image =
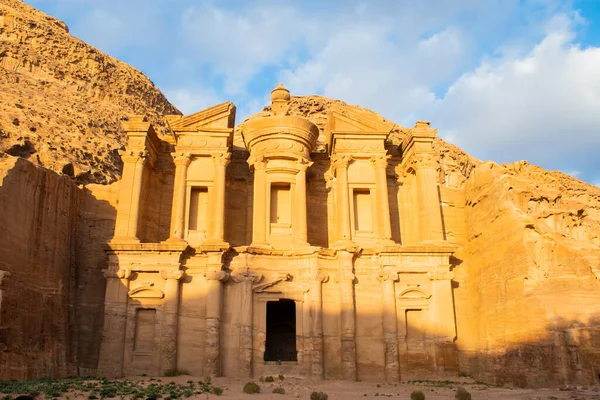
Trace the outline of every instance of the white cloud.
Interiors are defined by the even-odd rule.
[[[165,94],[172,104],[173,104],[185,115],[191,114],[205,109],[211,106],[224,102],[219,96],[212,92],[200,89],[180,88],[175,88],[173,89],[168,89],[164,90]]]
[[[600,144],[600,48],[591,47],[583,48],[571,42],[573,34],[565,28],[564,22],[557,31],[551,32],[524,57],[507,57],[483,63],[476,69],[463,75],[451,86],[444,98],[436,103],[432,113],[435,123],[443,131],[452,131],[456,144],[479,158],[490,159],[500,162],[507,162],[522,159],[550,168],[581,171],[581,177],[590,179],[589,173],[600,166],[596,152]]]

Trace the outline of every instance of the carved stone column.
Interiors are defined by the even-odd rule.
[[[432,153],[426,153],[422,154],[418,154],[414,156],[414,164],[417,187],[421,240],[444,240],[442,224],[442,219],[437,184],[437,174],[435,161]]]
[[[267,188],[266,173],[266,160],[263,158],[258,158],[253,162],[254,172],[254,189],[253,212],[253,235],[252,246],[267,246],[266,236],[267,222],[267,215],[266,211],[267,206],[266,201]]]
[[[388,194],[387,175],[386,173],[388,156],[384,155],[370,157],[375,168],[376,176],[376,181],[378,228],[379,226],[378,233],[379,238],[386,241],[390,241],[392,236],[391,231],[390,210]]]
[[[311,340],[312,347],[311,356],[311,378],[317,380],[322,380],[324,377],[323,352],[324,351],[322,305],[322,284],[328,280],[328,275],[322,274],[318,274],[313,276],[310,283],[310,296]]]
[[[184,272],[180,270],[162,270],[160,273],[162,278],[166,280],[165,289],[165,296],[163,306],[162,337],[160,343],[160,372],[177,368],[177,343],[178,321],[179,293],[179,281],[182,277]]]
[[[111,378],[123,376],[123,367],[125,347],[128,297],[129,287],[129,279],[131,275],[131,270],[103,270],[104,277],[107,278],[105,299],[104,318],[104,323],[98,368],[98,375]]]
[[[191,160],[191,154],[181,152],[173,154],[174,162],[176,167],[175,172],[172,207],[171,220],[171,235],[169,241],[182,241],[184,236],[185,219],[186,187],[187,170]]]
[[[296,209],[294,212],[295,219],[294,228],[294,235],[297,239],[297,244],[304,245],[308,245],[307,238],[307,205],[306,182],[306,170],[313,163],[306,160],[301,160],[297,165],[299,170],[296,176]]]
[[[399,367],[397,329],[396,304],[394,282],[398,280],[398,273],[391,267],[384,267],[380,277],[382,285],[383,315],[383,326],[385,353],[385,363],[384,372],[386,381],[391,382],[397,382],[399,379]]]
[[[122,159],[124,163],[123,170],[123,177],[121,182],[115,227],[115,235],[112,241],[120,241],[139,242],[138,233],[144,169],[147,159],[148,151],[130,151],[122,154]]]
[[[211,208],[210,219],[211,222],[210,227],[209,240],[214,242],[223,243],[224,241],[225,204],[226,176],[226,168],[230,161],[231,155],[230,153],[221,153],[223,154],[213,155],[213,159],[215,168],[215,176],[213,188],[213,207]]]
[[[347,155],[334,155],[332,158],[332,163],[335,173],[337,187],[336,188],[337,223],[338,243],[343,244],[351,241],[352,237],[351,232],[349,199],[348,174],[347,170],[349,163],[351,160],[351,156]]]
[[[344,380],[349,380],[353,381],[357,379],[356,357],[355,326],[355,313],[354,286],[355,276],[352,271],[354,254],[346,251],[341,251],[339,256],[340,258],[340,271],[338,275],[338,279],[340,291],[340,309],[341,331],[342,359],[342,375]]]
[[[11,275],[8,271],[4,271],[0,270],[0,326],[2,326],[2,303],[4,294],[3,290],[3,286],[5,279]]]
[[[222,301],[223,283],[227,281],[230,275],[224,271],[218,270],[216,271],[208,271],[205,276],[208,282],[208,291],[206,303],[206,327],[205,350],[205,359],[204,374],[208,376],[220,376],[221,372],[220,363],[220,323],[222,308]]]
[[[452,343],[456,335],[456,326],[454,314],[454,304],[452,290],[452,280],[454,276],[454,272],[450,270],[450,265],[434,267],[429,273],[429,277],[431,281],[431,288],[432,292],[430,313],[432,317],[431,325],[432,329],[432,335],[443,342]]]
[[[241,292],[240,304],[242,308],[241,314],[239,342],[239,356],[238,365],[239,377],[252,377],[253,331],[253,284],[259,282],[263,275],[254,274],[247,272],[243,272],[231,276],[232,280],[242,285]]]

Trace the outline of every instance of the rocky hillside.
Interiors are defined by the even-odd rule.
[[[120,122],[135,114],[145,114],[162,126],[157,116],[180,113],[153,84],[150,80],[139,71],[103,53],[69,34],[66,24],[35,9],[18,0],[0,0],[0,103],[0,152],[21,157],[58,172],[74,176],[79,183],[109,183],[119,179],[122,165],[117,152],[124,144]]]

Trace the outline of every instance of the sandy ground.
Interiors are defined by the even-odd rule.
[[[389,384],[370,382],[324,381],[319,382],[289,377],[280,382],[276,376],[274,383],[256,381],[261,387],[261,393],[250,395],[243,393],[243,387],[246,381],[223,378],[214,378],[212,383],[225,389],[221,396],[209,395],[198,396],[195,398],[226,399],[291,399],[295,398],[309,399],[312,391],[321,391],[328,394],[328,400],[346,400],[372,398],[376,397],[404,399],[409,400],[412,391],[419,390],[423,392],[427,400],[455,399],[455,392],[457,387],[462,386],[470,392],[473,400],[504,400],[508,399],[531,400],[556,400],[561,399],[577,400],[600,399],[600,386],[545,389],[523,389],[480,385],[464,380],[450,385],[442,382],[422,384],[405,383]],[[174,382],[183,384],[190,379],[197,380],[202,378],[185,376],[171,378],[161,377],[163,383]],[[284,387],[285,395],[271,393],[275,387]],[[148,379],[149,378],[128,378],[132,380]]]

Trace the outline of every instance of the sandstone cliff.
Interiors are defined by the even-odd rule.
[[[149,79],[136,69],[103,53],[69,34],[66,24],[35,9],[18,0],[1,0],[0,5],[0,114],[0,152],[21,157],[60,173],[75,176],[78,182],[111,183],[120,177],[122,165],[118,151],[124,144],[123,132],[120,123],[135,114],[145,114],[162,126],[158,115],[179,113]]]

